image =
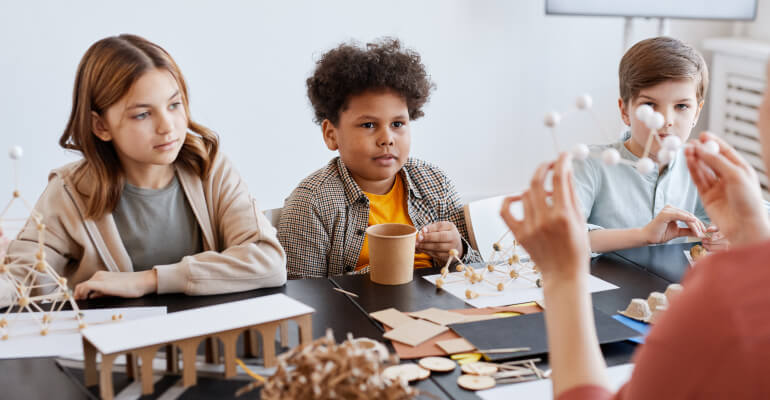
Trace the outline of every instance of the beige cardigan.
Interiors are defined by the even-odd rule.
[[[276,230],[259,210],[242,179],[229,161],[220,153],[214,160],[209,177],[204,180],[177,164],[176,173],[201,230],[204,252],[187,256],[174,264],[155,266],[158,278],[157,293],[173,293],[180,292],[190,295],[201,295],[240,291],[284,285],[287,277],[285,253],[277,239]],[[76,190],[71,175],[82,160],[52,171],[47,187],[34,208],[42,215],[46,226],[46,261],[61,275],[67,278],[70,288],[88,279],[98,270],[133,272],[131,260],[122,242],[111,212],[97,220],[83,218],[86,203],[81,193],[88,193],[87,187]],[[24,279],[24,271],[17,267],[34,265],[38,249],[36,224],[31,218],[15,241],[10,243],[5,262],[19,279]],[[8,297],[7,288],[0,287],[0,298]]]

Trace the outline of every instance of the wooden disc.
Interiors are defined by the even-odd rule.
[[[454,370],[456,366],[455,362],[447,358],[441,357],[426,357],[419,360],[419,364],[421,367],[431,371],[440,372],[448,372]]]
[[[425,379],[430,376],[430,371],[421,367],[418,365],[409,363],[411,364],[406,364],[391,366],[385,369],[383,372],[384,377],[391,380],[402,379],[408,382]]]
[[[474,362],[472,363],[464,364],[461,369],[462,369],[463,373],[473,375],[491,375],[497,372],[499,370],[496,366],[485,363],[479,362]]]
[[[463,389],[475,391],[493,388],[496,384],[495,379],[490,376],[468,375],[461,375],[457,381],[458,385]]]

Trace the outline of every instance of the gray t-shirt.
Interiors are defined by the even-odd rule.
[[[175,174],[170,184],[163,189],[145,189],[126,183],[117,206],[113,212],[113,216],[122,241],[132,261],[134,271],[150,270],[157,265],[165,265],[179,262],[184,256],[196,254],[202,251],[201,232],[194,214]]]

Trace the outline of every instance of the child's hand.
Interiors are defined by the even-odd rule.
[[[440,221],[423,227],[417,234],[416,245],[416,251],[425,253],[442,263],[446,261],[449,257],[448,252],[452,249],[456,249],[459,257],[463,257],[463,248],[461,236],[455,225],[451,222],[447,221]]]
[[[585,226],[585,219],[579,206],[572,182],[572,171],[571,156],[563,152],[556,163],[541,164],[533,176],[529,189],[520,195],[508,197],[504,200],[500,213],[506,224],[542,272],[545,282],[573,282],[588,276],[590,254],[588,237]],[[522,201],[524,209],[524,218],[518,221],[510,212],[510,204],[515,201]],[[553,192],[548,194],[544,187],[547,172],[553,168]]]
[[[711,219],[732,244],[748,244],[770,238],[770,226],[765,208],[762,202],[759,182],[753,167],[736,152],[732,147],[717,136],[704,132],[700,137],[698,142],[693,143],[686,148],[685,153],[690,174],[697,188],[706,211]],[[709,140],[715,140],[719,145],[719,151],[716,155],[705,151],[702,144]]]
[[[728,250],[729,246],[729,242],[724,234],[720,232],[717,226],[712,225],[708,227],[707,233],[708,232],[712,234],[703,238],[702,241],[703,247],[707,250],[712,252],[719,251],[723,251]]]
[[[113,296],[129,298],[140,297],[157,291],[157,273],[153,268],[152,270],[136,272],[116,272],[98,271],[88,280],[75,286],[74,297],[77,300],[84,300],[92,297]]]
[[[642,228],[642,234],[645,241],[649,244],[653,244],[664,243],[678,237],[689,236],[693,236],[701,238],[705,236],[706,229],[705,224],[692,214],[686,211],[667,205],[660,212],[652,221]],[[681,221],[687,224],[687,228],[682,228],[678,226],[677,221]]]

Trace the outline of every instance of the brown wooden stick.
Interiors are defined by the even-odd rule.
[[[512,353],[525,351],[529,351],[532,349],[528,347],[519,347],[517,348],[503,348],[489,349],[477,350],[477,352],[482,353],[494,354],[501,353]]]
[[[359,297],[358,295],[354,293],[340,288],[334,287],[333,290],[348,295],[352,297],[358,298]]]

